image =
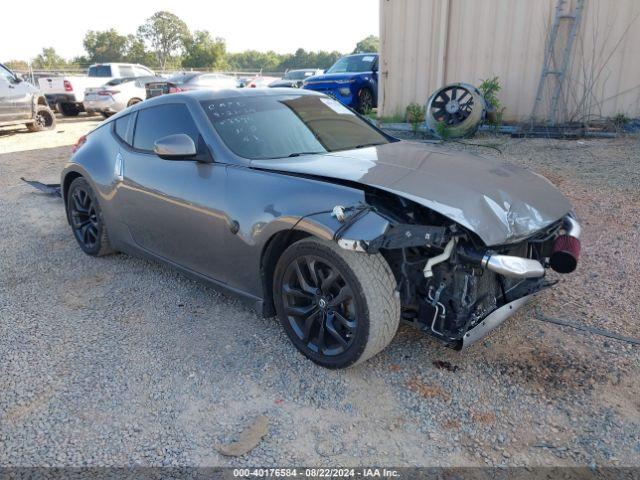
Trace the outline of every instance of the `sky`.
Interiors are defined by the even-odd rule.
[[[306,50],[335,50],[346,53],[352,51],[358,41],[371,34],[379,35],[379,0],[155,0],[151,1],[113,0],[103,2],[67,0],[62,2],[56,0],[4,1],[1,8],[3,20],[0,26],[0,62],[16,59],[31,60],[45,47],[54,47],[57,53],[68,58],[84,54],[82,41],[87,30],[103,30],[114,28],[121,34],[135,33],[138,26],[157,10],[167,10],[181,17],[191,30],[208,30],[215,36],[224,38],[227,42],[227,51],[235,52],[251,49],[263,51],[273,50],[279,53],[291,53],[300,47]]]

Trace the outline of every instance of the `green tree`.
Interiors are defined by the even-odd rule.
[[[128,41],[127,37],[119,34],[113,29],[102,31],[96,31],[90,30],[86,33],[83,43],[85,49],[88,54],[89,63],[116,62],[123,61],[125,57]]]
[[[91,63],[91,62],[88,57],[83,55],[84,56],[77,56],[72,59],[70,63],[70,65],[78,68],[88,67]]]
[[[127,36],[127,41],[126,54],[124,59],[126,62],[142,64],[148,67],[157,66],[157,59],[154,53],[147,51],[144,41],[137,37],[131,34]]]
[[[33,68],[38,69],[45,70],[60,69],[68,67],[68,63],[65,59],[58,55],[53,47],[43,48],[42,53],[35,57],[32,63]]]
[[[375,53],[379,51],[379,46],[380,42],[378,36],[371,35],[358,42],[353,52],[354,53]]]
[[[185,40],[189,38],[189,31],[185,23],[178,16],[166,11],[160,11],[155,13],[147,19],[145,23],[138,28],[138,37],[149,45],[152,51],[155,53],[159,66],[164,70],[172,56],[178,56],[183,52]]]
[[[10,60],[4,63],[4,65],[8,68],[14,71],[17,71],[24,72],[28,71],[29,67],[27,62],[22,60]]]
[[[272,51],[265,52],[261,52],[253,50],[248,50],[243,52],[230,54],[228,55],[227,60],[230,67],[234,70],[262,70],[268,72],[273,72],[277,71],[282,60],[282,56]]]
[[[226,44],[224,39],[218,38],[213,39],[208,31],[197,31],[185,41],[185,54],[182,59],[182,66],[189,68],[202,68],[221,69],[225,68],[226,62]]]

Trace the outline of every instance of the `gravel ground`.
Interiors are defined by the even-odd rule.
[[[535,308],[548,315],[639,337],[640,294],[638,257],[640,205],[640,148],[634,138],[577,142],[479,137],[476,143],[499,144],[504,159],[533,168],[557,183],[573,202],[584,226],[583,260],[576,274],[563,278],[557,289],[540,295],[537,305],[521,312],[483,342],[460,354],[445,348],[436,341],[404,326],[386,351],[360,367],[337,372],[320,369],[296,352],[275,320],[264,319],[235,301],[157,264],[122,255],[93,259],[82,254],[72,237],[59,200],[38,193],[20,182],[19,176],[54,182],[74,140],[96,122],[61,120],[57,131],[37,134],[0,131],[0,466],[122,465],[390,465],[394,466],[543,465],[583,465],[640,466],[640,355],[638,347],[537,321]],[[234,441],[260,414],[268,417],[268,433],[254,450],[241,457],[223,457],[215,447]]]

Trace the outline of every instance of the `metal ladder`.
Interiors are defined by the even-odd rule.
[[[553,92],[551,96],[551,105],[546,120],[549,125],[556,125],[558,118],[558,113],[561,93],[567,71],[571,62],[571,56],[575,39],[578,33],[586,0],[576,0],[573,9],[567,7],[568,0],[557,0],[554,18],[546,46],[543,67],[531,116],[531,123],[533,124],[542,105],[545,92],[550,88]],[[558,66],[556,60],[556,47],[561,30],[565,30],[567,34],[567,40]]]

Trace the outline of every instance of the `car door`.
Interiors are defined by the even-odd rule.
[[[33,87],[27,82],[20,79],[13,85],[14,87],[15,103],[14,103],[16,118],[19,119],[31,119],[33,114],[32,110],[33,106],[32,104],[33,100]]]
[[[170,103],[139,110],[136,115],[131,148],[123,147],[120,153],[124,162],[122,188],[118,191],[120,209],[133,239],[138,246],[154,255],[211,278],[219,279],[222,270],[221,260],[224,256],[225,234],[229,233],[229,225],[223,211],[226,195],[226,165],[213,162],[207,163],[195,160],[164,160],[153,152],[154,142],[166,136],[182,133],[190,136],[199,147],[199,155],[206,148],[188,107],[185,103]]]
[[[13,73],[0,64],[0,122],[19,120],[21,116],[18,114],[17,99],[21,92],[15,88],[18,84]]]

